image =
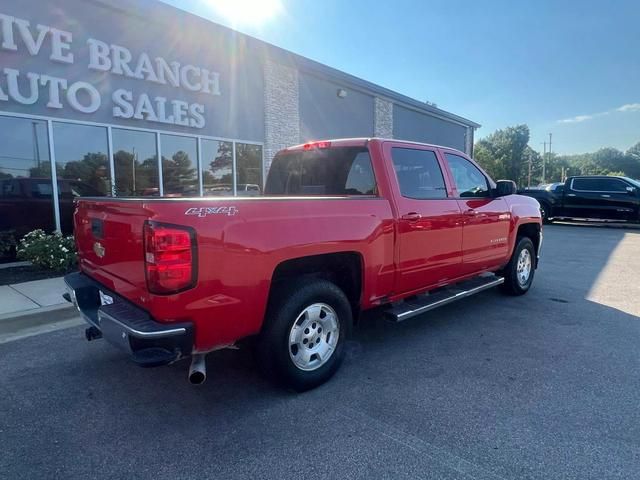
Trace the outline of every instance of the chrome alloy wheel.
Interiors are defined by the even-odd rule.
[[[333,308],[323,303],[316,303],[307,307],[299,314],[290,331],[289,340],[289,355],[295,366],[304,371],[312,371],[318,369],[330,359],[338,343],[340,331],[339,319]]]
[[[518,282],[521,287],[525,287],[531,275],[532,267],[532,259],[530,251],[525,247],[520,253],[518,257],[517,264],[517,278]]]

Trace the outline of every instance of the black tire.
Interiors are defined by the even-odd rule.
[[[550,205],[543,201],[540,201],[540,210],[543,224],[548,224],[552,223],[552,219],[549,218],[549,214],[551,210],[551,209]]]
[[[530,288],[534,277],[536,256],[534,244],[529,237],[517,237],[516,244],[510,260],[501,273],[505,280],[501,287],[504,292],[510,295],[516,296],[525,294]],[[518,275],[518,263],[521,253],[524,249],[528,250],[531,263],[531,267],[529,275],[526,281],[522,282]]]
[[[345,343],[351,332],[352,322],[352,313],[350,304],[343,291],[334,284],[326,280],[302,278],[292,281],[290,285],[278,288],[271,296],[262,331],[256,341],[256,357],[263,372],[273,380],[282,385],[298,391],[304,391],[317,387],[331,378],[338,369],[343,359]],[[323,304],[333,310],[338,320],[337,333],[337,343],[325,362],[313,370],[303,370],[297,366],[293,359],[297,354],[297,349],[290,344],[290,336],[295,324],[302,324],[307,317],[298,318],[310,306]],[[325,347],[330,340],[325,329],[324,340],[315,338],[315,346]],[[307,341],[305,346],[314,345],[312,341]]]

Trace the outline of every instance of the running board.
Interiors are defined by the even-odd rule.
[[[432,293],[421,294],[403,301],[395,304],[384,312],[387,319],[395,322],[399,322],[434,309],[462,299],[504,283],[504,278],[496,276],[492,274],[486,274],[472,279],[445,287]]]

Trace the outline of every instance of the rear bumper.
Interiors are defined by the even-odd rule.
[[[193,349],[193,324],[189,322],[173,323],[161,323],[156,321],[144,310],[82,273],[77,272],[64,276],[69,300],[74,304],[86,322],[99,332],[105,339],[130,355],[135,362],[142,366],[155,366],[167,364],[190,355]],[[102,305],[100,292],[114,301],[110,304]],[[96,338],[95,331],[92,337]]]

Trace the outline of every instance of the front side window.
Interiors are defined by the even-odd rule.
[[[377,195],[377,190],[368,149],[361,147],[335,147],[333,148],[285,152],[275,157],[269,172],[265,193],[271,195],[299,195],[303,196],[324,195]]]
[[[463,198],[470,197],[487,197],[490,193],[489,186],[486,178],[478,168],[465,158],[454,154],[445,153],[446,158],[453,176],[454,181],[456,185],[459,196]]]
[[[403,148],[392,148],[392,158],[401,193],[403,197],[415,199],[441,199],[447,197],[446,188],[443,175],[434,151]]]

